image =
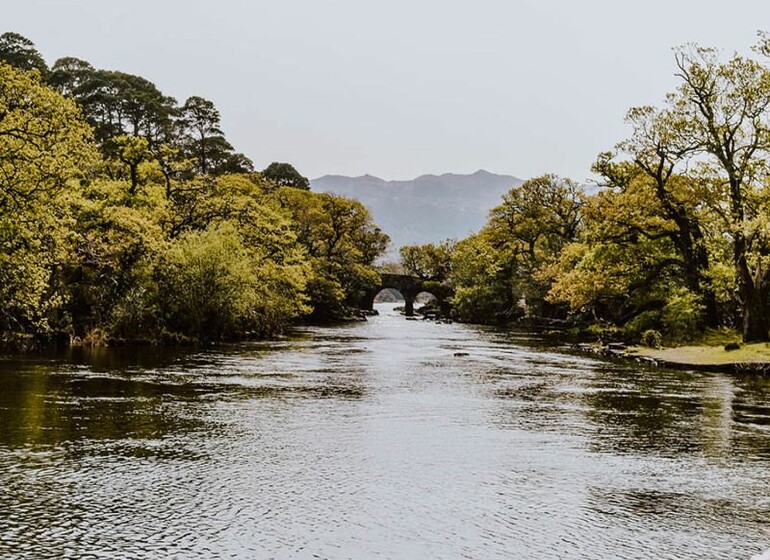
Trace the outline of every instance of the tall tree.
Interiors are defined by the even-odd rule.
[[[37,70],[44,78],[48,71],[47,65],[31,40],[17,33],[11,32],[5,32],[0,37],[0,60],[16,68],[27,71]]]
[[[701,182],[682,175],[699,144],[678,126],[679,115],[669,110],[660,110],[653,107],[636,107],[628,112],[626,120],[632,127],[632,136],[619,144],[618,148],[632,157],[630,165],[613,163],[611,153],[605,153],[600,155],[593,169],[604,177],[604,185],[621,193],[644,189],[651,189],[650,206],[633,214],[614,212],[607,217],[624,220],[629,233],[637,235],[669,237],[681,258],[667,260],[671,265],[680,267],[688,288],[702,300],[704,307],[704,319],[707,326],[716,327],[719,322],[716,296],[709,280],[710,261],[703,223],[709,219],[702,209],[710,195]],[[652,216],[656,215],[668,223],[663,225]]]
[[[42,84],[37,74],[18,70],[0,62],[0,340],[10,333],[40,334],[50,328],[49,318],[62,299],[54,286],[54,275],[66,258],[67,247],[70,237],[66,228],[69,219],[61,199],[79,186],[73,180],[88,175],[96,160],[90,130],[76,105]]]
[[[233,147],[227,140],[220,126],[220,113],[211,101],[198,96],[193,96],[187,99],[181,110],[181,120],[186,138],[185,143],[189,156],[196,162],[197,170],[203,174],[213,174],[245,172],[253,171],[253,164],[245,155],[234,153]]]
[[[310,185],[309,180],[303,176],[289,163],[272,162],[266,169],[262,171],[262,176],[270,186],[274,188],[283,187],[290,187],[305,190],[310,190]]]
[[[765,217],[760,214],[757,202],[764,197],[764,186],[768,175],[767,156],[770,151],[770,70],[755,60],[736,55],[725,62],[720,62],[716,50],[689,45],[677,51],[675,58],[681,83],[677,91],[669,95],[668,102],[678,119],[677,129],[696,148],[698,153],[708,157],[710,166],[705,168],[705,174],[716,188],[723,188],[726,211],[722,215],[732,240],[734,264],[742,316],[743,337],[745,341],[765,341],[769,339],[768,329],[767,300],[770,287],[770,241],[763,232]]]
[[[64,57],[57,60],[52,67],[47,79],[48,84],[61,93],[66,96],[75,97],[81,93],[81,89],[92,77],[96,71],[91,64],[83,60],[73,57]]]
[[[42,195],[48,196],[64,187],[68,179],[85,171],[93,164],[90,128],[82,121],[81,113],[75,104],[45,86],[34,75],[21,72],[0,62],[0,208],[7,209],[24,204]]]
[[[551,311],[545,297],[550,287],[552,268],[558,260],[563,247],[575,239],[578,233],[582,218],[583,195],[578,185],[573,181],[550,174],[528,180],[504,195],[502,203],[490,211],[489,220],[481,231],[464,242],[459,243],[452,260],[452,279],[457,290],[455,300],[461,313],[466,317],[478,318],[473,308],[481,306],[484,298],[497,302],[493,314],[509,315],[515,312],[520,298],[525,298],[531,311],[547,314]],[[487,259],[488,267],[478,265],[483,259]]]
[[[431,243],[420,245],[412,245],[401,247],[399,251],[402,266],[405,271],[427,281],[444,282],[449,278],[451,271],[452,254],[455,244],[453,240],[446,240],[436,244]]]
[[[87,119],[94,128],[96,138],[104,146],[109,146],[108,141],[118,135],[144,136],[151,146],[159,142],[171,124],[177,110],[175,100],[171,97],[165,96],[152,82],[141,77],[117,71],[98,70],[92,73],[82,73],[83,81],[75,90],[75,97],[82,106]]]

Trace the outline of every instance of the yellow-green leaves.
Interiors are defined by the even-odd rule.
[[[95,152],[91,140],[91,132],[76,105],[40,83],[38,75],[17,70],[0,62],[0,208],[8,209],[21,206],[31,200],[41,197],[50,197],[52,193],[65,187],[67,180],[87,174],[95,162]]]

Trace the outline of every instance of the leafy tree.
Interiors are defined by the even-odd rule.
[[[253,163],[242,154],[235,154],[232,146],[226,139],[220,127],[220,114],[212,102],[199,96],[194,96],[187,99],[181,110],[181,122],[186,135],[185,145],[191,158],[196,162],[197,171],[203,174],[211,173],[216,174],[246,172],[253,171]]]
[[[672,286],[681,286],[682,260],[670,238],[676,231],[675,223],[660,216],[655,195],[648,179],[640,175],[628,183],[624,189],[602,191],[588,199],[582,208],[583,220],[581,237],[562,249],[558,263],[554,265],[553,279],[548,297],[553,302],[567,302],[573,310],[587,312],[591,318],[622,324],[646,312],[663,308]],[[659,328],[656,324],[648,328]]]
[[[91,182],[80,191],[72,192],[68,199],[74,221],[73,228],[74,258],[65,266],[67,302],[64,308],[70,318],[72,331],[76,336],[83,337],[98,329],[109,330],[115,324],[120,324],[119,334],[129,338],[146,337],[152,339],[155,322],[150,318],[154,311],[150,304],[150,295],[153,291],[152,272],[153,264],[166,245],[162,226],[168,211],[161,185],[148,186],[132,194],[130,182],[98,179]],[[128,314],[133,314],[133,331],[127,328]]]
[[[293,219],[293,227],[299,242],[307,251],[312,272],[308,281],[308,290],[315,318],[326,319],[339,315],[345,302],[357,299],[361,291],[376,286],[379,282],[379,276],[373,266],[375,261],[386,249],[390,238],[375,226],[367,209],[358,201],[331,194],[320,194],[285,186],[273,194],[283,207],[290,211]]]
[[[519,295],[515,288],[513,279],[516,272],[515,260],[510,252],[500,250],[492,244],[489,230],[485,229],[457,243],[452,254],[451,271],[451,282],[455,288],[455,295],[452,302],[454,311],[461,320],[478,323],[490,323],[503,321],[510,318],[515,312]]]
[[[74,104],[43,85],[35,75],[19,71],[0,63],[0,208],[6,209],[16,206],[21,206],[41,196],[48,196],[64,187],[69,179],[80,175],[91,167],[94,155],[90,129],[82,120],[81,113]]]
[[[677,51],[676,58],[680,87],[666,99],[677,118],[674,129],[694,146],[696,154],[707,158],[701,174],[716,188],[721,190],[724,204],[715,206],[731,239],[739,302],[741,307],[743,337],[745,341],[768,341],[767,301],[770,290],[770,240],[765,234],[766,217],[760,212],[767,175],[767,158],[770,148],[770,70],[755,60],[736,55],[722,63],[713,49],[690,46]]]
[[[0,335],[4,339],[14,333],[41,334],[49,332],[55,325],[55,314],[63,300],[55,285],[58,270],[69,257],[69,216],[60,198],[78,187],[77,180],[92,168],[95,157],[90,131],[75,104],[42,85],[37,74],[20,71],[0,62]]]
[[[116,158],[128,168],[130,184],[129,194],[135,194],[140,181],[139,174],[139,166],[150,157],[149,145],[147,140],[141,137],[121,135],[113,138],[110,143],[114,145],[113,151],[116,153]]]
[[[251,333],[263,336],[279,331],[300,314],[307,311],[302,294],[304,283],[302,266],[296,265],[291,267],[281,266],[274,261],[257,256],[249,247],[231,222],[221,222],[201,231],[186,233],[170,246],[160,272],[160,304],[169,316],[169,327],[179,332],[205,340],[213,340]]]
[[[477,317],[479,313],[470,309],[481,304],[480,297],[485,297],[495,302],[494,315],[508,315],[515,313],[520,300],[524,297],[531,313],[548,313],[552,311],[545,299],[562,249],[576,238],[581,223],[583,199],[580,188],[573,181],[552,175],[544,175],[529,180],[504,195],[503,203],[493,209],[485,227],[467,243],[459,243],[452,261],[452,281],[456,287],[455,305],[462,318]],[[480,265],[481,257],[488,259],[488,269]]]
[[[675,173],[677,166],[687,166],[686,155],[693,150],[690,146],[675,146],[676,136],[669,128],[670,117],[660,114],[653,108],[644,107],[630,110],[628,120],[634,124],[634,137],[618,145],[634,158],[631,162],[614,163],[610,153],[601,154],[593,169],[604,176],[604,186],[613,190],[604,197],[602,220],[605,224],[605,235],[601,242],[624,243],[639,243],[640,237],[650,241],[666,239],[672,244],[663,252],[657,247],[654,253],[662,257],[649,271],[661,274],[673,267],[691,292],[701,299],[704,311],[703,324],[715,328],[719,323],[717,297],[710,280],[711,262],[706,224],[712,219],[703,203],[712,196],[701,182]],[[654,280],[650,275],[644,275],[650,282]]]
[[[96,71],[90,63],[74,57],[64,57],[57,60],[52,67],[51,71],[47,77],[47,84],[65,96],[74,97],[81,93],[81,88],[92,79]]]
[[[503,203],[490,212],[490,218],[486,227],[489,231],[488,237],[493,246],[510,260],[508,267],[513,276],[512,280],[518,288],[518,299],[523,296],[531,306],[542,306],[550,284],[550,267],[556,262],[563,247],[576,238],[582,217],[581,210],[583,199],[579,186],[569,179],[563,179],[554,175],[544,175],[527,181],[518,187],[510,190],[503,198]]]
[[[110,148],[108,141],[120,135],[142,136],[146,138],[151,146],[160,141],[172,125],[177,110],[175,99],[164,95],[152,82],[144,78],[122,72],[105,70],[99,70],[92,72],[84,71],[80,75],[83,81],[75,89],[75,98],[82,107],[88,121],[94,127],[95,137],[105,148]]]
[[[0,62],[4,62],[18,69],[26,71],[37,70],[42,77],[47,74],[48,70],[47,66],[43,58],[36,48],[33,42],[27,38],[17,33],[11,32],[5,32],[0,37]]]
[[[406,272],[427,281],[443,282],[448,279],[451,271],[451,260],[455,242],[451,240],[446,240],[436,244],[431,243],[420,245],[413,245],[401,247],[399,251],[402,266]]]
[[[303,176],[289,163],[272,162],[266,169],[262,171],[262,175],[269,185],[275,188],[282,187],[290,187],[305,190],[310,190],[310,185],[309,180]]]

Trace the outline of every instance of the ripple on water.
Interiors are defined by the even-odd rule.
[[[770,546],[770,432],[769,384],[711,374],[649,370],[551,351],[538,340],[491,329],[411,321],[386,313],[367,322],[330,329],[305,328],[295,337],[191,353],[75,356],[70,361],[0,365],[0,558],[540,558],[613,559],[747,558]]]

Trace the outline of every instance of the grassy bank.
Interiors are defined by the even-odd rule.
[[[633,350],[639,355],[648,357],[660,361],[675,364],[698,366],[717,366],[741,363],[766,363],[770,366],[770,343],[755,343],[751,344],[743,344],[737,349],[727,351],[724,346],[702,345],[697,345],[663,348],[634,347]]]

